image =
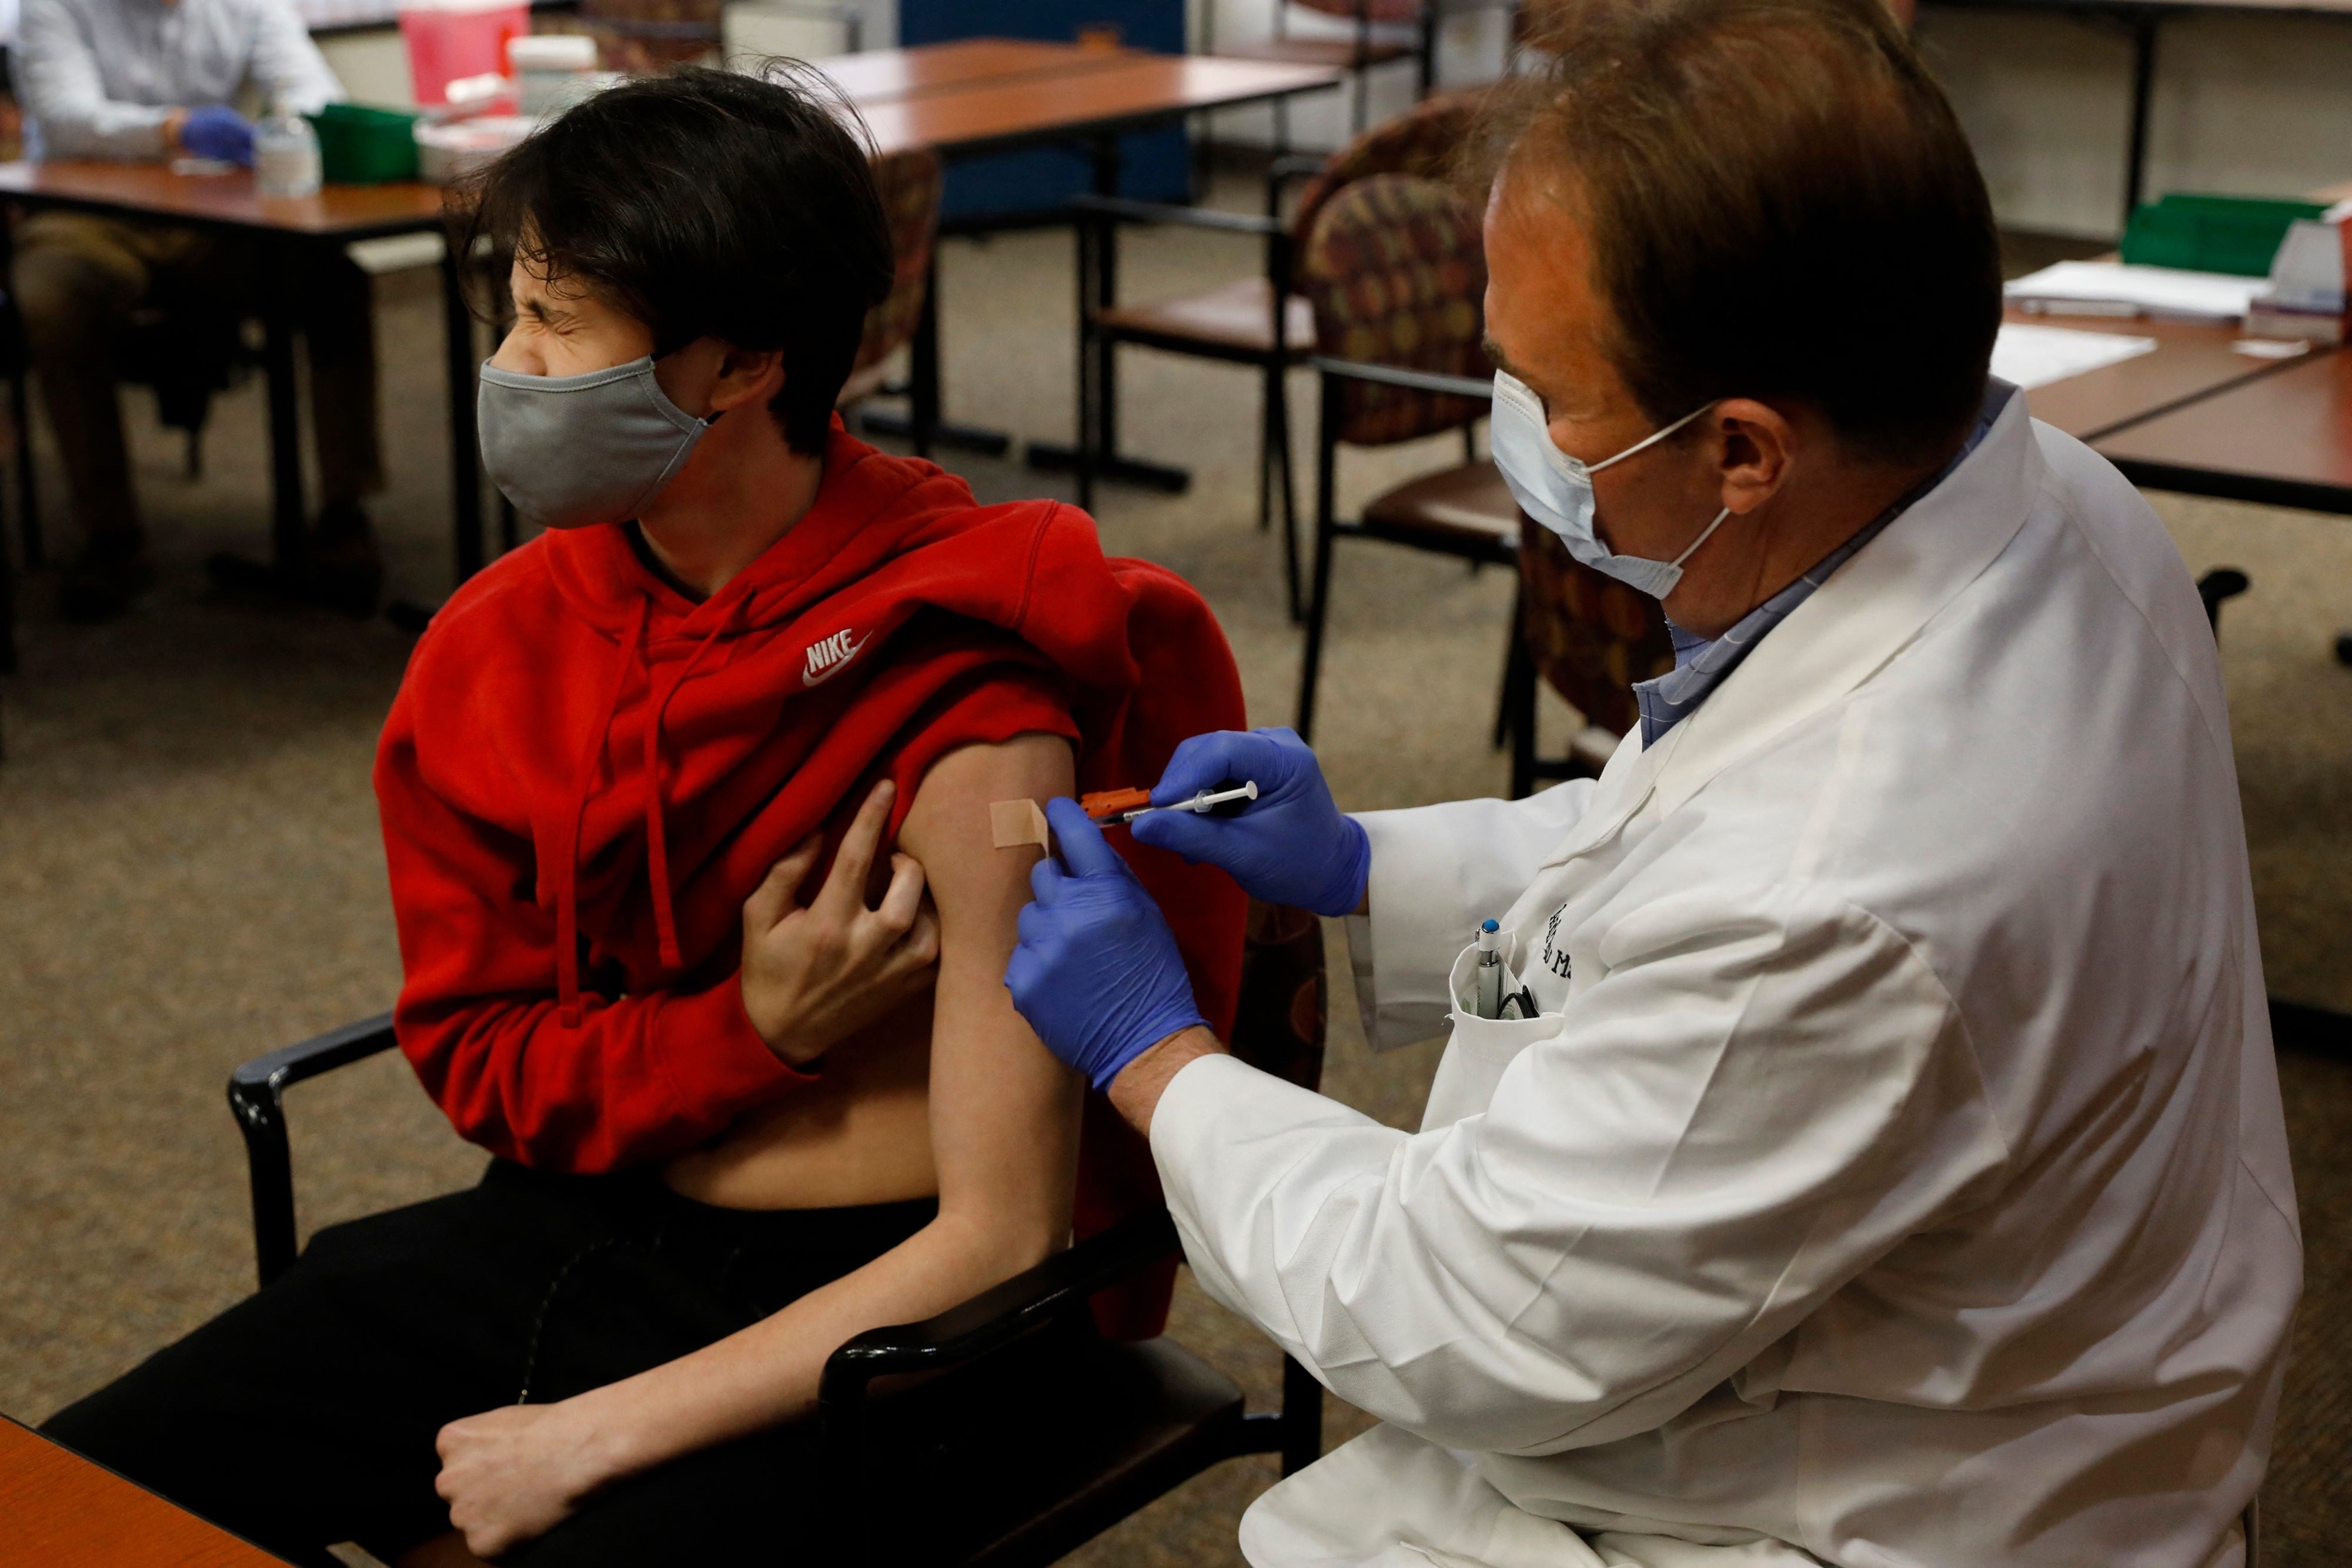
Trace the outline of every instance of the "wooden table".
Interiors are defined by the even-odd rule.
[[[816,64],[853,100],[864,106],[981,83],[1006,83],[1024,78],[1055,75],[1095,62],[1114,62],[1133,57],[1135,52],[1120,47],[1076,46],[1019,38],[975,37],[911,47],[881,49],[823,59]]]
[[[0,1568],[287,1568],[283,1562],[6,1418],[0,1416]]]
[[[73,210],[143,222],[165,222],[238,235],[255,243],[260,265],[270,444],[273,555],[281,565],[295,559],[306,520],[289,280],[317,251],[362,239],[442,229],[443,199],[439,189],[413,182],[364,186],[331,185],[307,199],[263,198],[247,171],[205,177],[176,174],[161,162],[47,162],[0,163],[0,199],[26,208]],[[478,569],[485,559],[478,455],[472,393],[477,346],[457,258],[446,255],[442,264],[446,381],[449,392],[455,567],[460,581]]]
[[[871,100],[851,93],[882,151],[928,145],[946,156],[966,157],[1042,142],[1082,141],[1095,151],[1099,182],[1106,148],[1115,160],[1117,137],[1212,109],[1236,107],[1334,87],[1341,73],[1323,67],[992,40],[969,40],[927,48],[969,52],[976,45],[1002,51],[1000,70],[903,87]],[[948,62],[950,69],[966,66],[971,57],[961,52]],[[873,57],[853,57],[838,63],[845,68]]]
[[[1333,69],[1006,39],[982,38],[840,57],[822,63],[866,120],[881,152],[926,145],[952,159],[1039,143],[1077,141],[1092,148],[1098,189],[1116,188],[1118,136],[1210,109],[1247,104],[1334,86],[1340,75]],[[271,452],[273,551],[281,562],[293,559],[306,522],[289,290],[282,282],[314,247],[443,227],[442,193],[428,185],[329,186],[310,199],[262,199],[249,173],[180,176],[160,162],[0,163],[0,199],[31,209],[66,209],[234,233],[255,242],[261,259]],[[479,352],[458,258],[446,254],[441,264],[451,451],[455,573],[462,582],[487,559],[473,384]],[[935,277],[913,347],[912,425],[927,433],[957,434],[940,423]],[[962,432],[970,444],[1002,453],[1010,443],[994,433]]]
[[[2158,349],[2129,360],[2029,390],[2025,394],[2032,416],[2087,443],[2230,388],[2272,375],[2298,361],[2266,360],[2240,353],[2231,346],[2244,336],[2240,326],[2029,313],[2011,307],[2004,315],[2007,322],[2156,339]]]
[[[975,38],[903,49],[879,50],[818,62],[856,106],[881,152],[929,146],[950,161],[1040,144],[1077,143],[1089,151],[1097,193],[1115,194],[1118,177],[1118,139],[1126,133],[1181,120],[1199,111],[1277,99],[1338,86],[1344,73],[1330,68],[999,38]],[[865,428],[913,435],[923,449],[934,439],[997,455],[1010,445],[1004,434],[947,423],[940,414],[936,263],[911,350],[908,418],[864,413]]]
[[[2302,357],[2254,364],[2252,372],[2225,376],[2217,349],[2242,335],[2238,326],[2200,327],[2143,321],[2100,322],[2041,317],[2055,324],[2158,336],[2164,346],[2153,354],[2043,390],[2056,394],[2075,388],[2052,404],[2059,418],[2033,402],[2033,413],[2089,443],[2139,486],[2352,516],[2352,350],[2315,345]],[[2310,192],[2311,200],[2330,204],[2352,198],[2352,182]]]
[[[2278,371],[2138,422],[2092,443],[2138,486],[2352,516],[2352,353],[2337,351],[2290,362]]]

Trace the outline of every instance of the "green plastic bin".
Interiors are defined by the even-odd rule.
[[[322,179],[329,183],[369,184],[418,178],[418,161],[415,130],[417,114],[351,104],[330,104],[309,118],[316,132],[320,149]]]
[[[2292,221],[2319,216],[2324,205],[2305,201],[2173,193],[2138,208],[2131,217],[2120,249],[2124,262],[2250,277],[2265,277]]]

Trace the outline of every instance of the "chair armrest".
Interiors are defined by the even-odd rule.
[[[1281,221],[1285,199],[1291,184],[1312,178],[1320,172],[1328,161],[1324,155],[1286,154],[1272,160],[1266,171],[1265,211],[1269,220]]]
[[[1492,402],[1493,385],[1489,381],[1367,362],[1345,361],[1317,356],[1310,362],[1323,375],[1370,382],[1434,393],[1443,393],[1482,402]]]
[[[1328,160],[1327,155],[1295,153],[1274,159],[1269,164],[1267,176],[1270,183],[1282,183],[1311,176],[1320,172]]]
[[[266,1286],[293,1262],[296,1233],[289,1148],[281,1099],[285,1087],[393,1048],[396,1041],[388,1012],[256,1058],[233,1070],[227,1086],[228,1101],[247,1145],[257,1267],[261,1283]]]
[[[241,1090],[257,1094],[279,1092],[288,1084],[300,1082],[389,1049],[395,1044],[391,1013],[383,1013],[268,1053],[240,1065],[231,1074],[232,1095]]]
[[[882,1375],[949,1368],[1000,1349],[1061,1314],[1079,1308],[1094,1294],[1178,1249],[1179,1243],[1172,1219],[1162,1210],[1129,1219],[925,1322],[871,1329],[843,1344],[829,1356],[821,1379],[820,1407],[827,1416],[863,1399],[867,1383]]]
[[[1171,224],[1271,238],[1282,235],[1286,231],[1276,220],[1258,215],[1092,194],[1071,196],[1067,206],[1078,212],[1121,222],[1142,224]]]
[[[950,1369],[1011,1345],[1035,1329],[1083,1307],[1090,1296],[1176,1249],[1179,1243],[1172,1218],[1163,1210],[1129,1219],[923,1322],[875,1328],[834,1350],[822,1373],[818,1405],[820,1478],[845,1560],[855,1546],[854,1531],[878,1503],[865,1458],[865,1418],[868,1384],[879,1375]]]

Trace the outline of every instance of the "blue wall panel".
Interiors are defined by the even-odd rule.
[[[910,46],[978,36],[1022,37],[1060,42],[1074,41],[1082,27],[1109,26],[1130,47],[1180,55],[1185,48],[1183,0],[899,0],[899,42]],[[950,167],[943,208],[945,221],[970,224],[1049,212],[1071,195],[1092,188],[1090,157],[1083,148],[1053,147],[955,162]],[[1122,137],[1121,193],[1145,200],[1182,201],[1189,197],[1190,161],[1186,131],[1181,125]]]

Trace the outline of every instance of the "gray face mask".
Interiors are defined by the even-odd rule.
[[[568,377],[532,376],[482,364],[477,398],[482,460],[493,480],[523,517],[545,528],[562,528],[628,521],[652,502],[684,465],[712,422],[686,413],[668,400],[656,382],[651,356],[606,370]]]

